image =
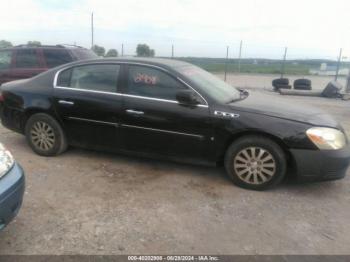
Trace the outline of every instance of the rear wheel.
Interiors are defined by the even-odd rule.
[[[60,154],[67,149],[67,144],[65,135],[60,125],[54,118],[47,114],[43,113],[38,113],[30,117],[27,122],[25,128],[25,133],[27,141],[33,151],[40,155],[45,156],[52,156]]]
[[[270,139],[262,136],[247,136],[241,138],[233,143],[231,145],[227,151],[225,157],[225,168],[230,177],[236,185],[244,188],[256,190],[264,190],[278,184],[284,178],[286,171],[286,161],[284,153],[280,146]]]

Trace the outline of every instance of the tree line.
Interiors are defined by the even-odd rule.
[[[136,48],[136,55],[140,57],[153,57],[155,56],[155,52],[153,48],[152,50],[147,44],[138,44]],[[106,52],[105,48],[101,46],[95,45],[92,48],[92,49],[98,56],[111,57],[117,57],[119,54],[117,50],[115,49],[110,49]]]
[[[118,57],[119,53],[116,49],[109,49],[106,53],[106,49],[103,46],[95,45],[90,49],[94,52],[99,56],[106,57]],[[154,57],[155,53],[154,49],[152,49],[146,44],[138,44],[136,48],[136,55],[140,57]],[[3,48],[9,48],[13,47],[13,45],[10,41],[4,40],[0,40],[0,49]],[[39,41],[28,41],[26,45],[36,47],[41,46],[41,42]]]

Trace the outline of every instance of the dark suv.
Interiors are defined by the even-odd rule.
[[[90,50],[77,46],[60,45],[52,46],[40,46],[36,47],[24,45],[20,45],[12,48],[0,49],[0,85],[6,82],[20,79],[29,78],[34,76],[51,68],[74,61],[94,58],[98,58],[96,54]]]

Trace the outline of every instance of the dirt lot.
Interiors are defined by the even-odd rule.
[[[350,169],[347,177],[340,181],[306,184],[284,183],[276,189],[265,192],[256,192],[244,190],[234,186],[225,175],[223,169],[188,165],[73,149],[58,157],[45,158],[35,155],[26,144],[24,137],[0,127],[0,140],[10,149],[26,171],[27,185],[23,207],[17,219],[0,234],[0,254],[170,254],[345,254],[349,254],[350,238],[349,220],[350,214]],[[303,98],[281,97],[277,94],[272,94],[278,99],[294,100],[299,99],[304,103],[322,107],[335,115],[341,121],[350,136],[350,102],[318,98]]]

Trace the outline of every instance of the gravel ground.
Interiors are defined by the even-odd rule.
[[[26,171],[27,185],[24,203],[18,217],[0,235],[0,254],[349,254],[350,238],[349,220],[350,214],[350,176],[338,181],[304,184],[285,182],[275,189],[264,192],[247,191],[234,186],[226,176],[222,168],[212,168],[180,164],[170,162],[137,158],[77,149],[71,149],[61,156],[50,158],[45,158],[35,155],[26,144],[24,137],[0,127],[0,141],[8,147]],[[350,102],[320,98],[290,97],[281,97],[276,93],[276,99],[295,100],[321,107],[333,114],[341,121],[350,136]]]

